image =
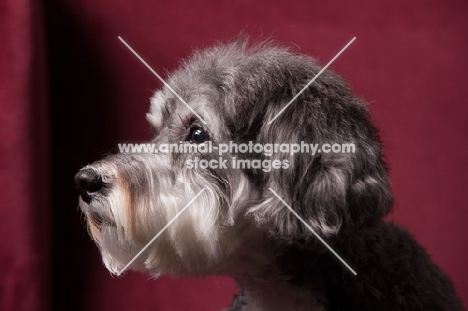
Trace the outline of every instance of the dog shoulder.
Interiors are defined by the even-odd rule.
[[[407,230],[391,222],[383,222],[378,225],[367,228],[355,233],[351,238],[339,242],[336,247],[342,252],[343,256],[356,264],[357,276],[354,276],[340,272],[336,278],[324,276],[326,280],[332,280],[333,286],[326,286],[330,291],[327,295],[331,310],[337,310],[341,308],[353,310],[352,306],[364,310],[427,310],[464,310],[452,284],[449,278],[432,260],[428,253]]]

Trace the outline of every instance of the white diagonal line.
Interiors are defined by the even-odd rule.
[[[153,74],[171,91],[182,103],[186,105],[188,109],[198,117],[203,123],[203,124],[207,124],[201,116],[182,99],[174,89],[161,78],[162,77],[158,75],[158,73],[153,70],[136,52],[126,43],[124,39],[119,36],[118,39],[136,56]]]
[[[288,208],[305,226],[316,236],[318,240],[332,252],[354,275],[358,275],[357,274],[340,256],[322,239],[299,215],[281,198],[273,189],[269,188],[270,191]]]
[[[285,111],[308,87],[326,70],[343,52],[347,49],[356,38],[357,37],[353,37],[348,44],[339,51],[332,60],[329,61],[315,76],[306,86],[302,88],[302,90],[293,97],[288,104],[279,111],[268,123],[269,125]]]
[[[197,195],[190,200],[182,210],[177,213],[171,220],[142,248],[139,253],[136,254],[133,258],[117,275],[119,276],[137,259],[154,241],[172,224],[189,206],[194,202],[197,197],[203,193],[206,189],[207,188],[203,188]]]

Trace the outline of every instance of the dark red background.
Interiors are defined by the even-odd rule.
[[[408,228],[427,249],[434,259],[451,277],[464,303],[468,306],[468,266],[466,192],[467,187],[468,149],[467,139],[468,5],[467,1],[351,1],[217,1],[166,1],[80,0],[71,1],[45,0],[43,4],[32,0],[6,0],[0,4],[0,110],[0,310],[11,310],[219,310],[228,305],[235,290],[233,282],[223,277],[174,280],[164,277],[156,281],[132,272],[120,278],[111,277],[102,265],[98,251],[88,237],[77,207],[77,194],[72,180],[75,172],[82,166],[116,149],[117,142],[142,141],[151,138],[149,128],[144,119],[152,92],[161,86],[156,77],[136,59],[116,37],[121,36],[163,77],[195,48],[202,48],[215,42],[232,38],[245,28],[255,37],[272,35],[278,42],[299,47],[303,53],[314,55],[324,66],[353,36],[358,38],[331,68],[346,78],[356,94],[370,102],[374,119],[382,131],[396,203],[392,219]]]

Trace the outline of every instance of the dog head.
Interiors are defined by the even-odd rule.
[[[254,144],[276,146],[283,144],[316,143],[319,147],[325,144],[354,144],[355,153],[316,152],[274,152],[270,154],[250,152],[224,153],[221,158],[219,152],[173,153],[139,152],[112,155],[82,169],[75,178],[81,194],[80,207],[86,216],[90,233],[101,249],[105,265],[111,272],[118,273],[148,242],[152,241],[129,268],[147,271],[154,275],[165,274],[198,274],[223,273],[232,269],[229,263],[248,256],[251,250],[265,251],[267,241],[280,240],[295,243],[312,239],[313,235],[279,198],[285,202],[319,234],[332,239],[380,220],[391,210],[392,200],[377,130],[372,123],[365,103],[353,96],[345,82],[334,73],[326,70],[282,112],[284,108],[321,69],[312,58],[292,53],[288,49],[268,44],[249,46],[247,40],[240,40],[231,44],[221,45],[196,53],[171,75],[167,86],[153,95],[147,118],[155,134],[151,142],[156,148],[165,144],[192,145],[209,145],[218,148],[223,144]],[[260,167],[253,165],[239,169],[238,160],[260,163]],[[215,165],[196,166],[202,160]]]

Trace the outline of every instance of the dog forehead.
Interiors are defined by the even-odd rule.
[[[243,44],[232,44],[224,46],[219,46],[195,53],[192,57],[185,61],[182,66],[168,77],[168,85],[154,95],[151,100],[151,106],[147,118],[151,125],[157,129],[161,129],[165,123],[175,125],[181,120],[195,120],[200,117],[201,124],[205,125],[213,132],[228,132],[222,129],[229,124],[237,122],[244,123],[263,111],[262,105],[267,101],[257,97],[274,92],[281,82],[281,72],[285,58],[289,59],[293,56],[284,49],[274,47],[257,49],[247,52]]]
[[[195,120],[199,119],[199,124],[203,124],[213,134],[218,137],[223,134],[222,126],[223,122],[218,105],[218,97],[201,90],[193,91],[190,93],[186,91],[178,91],[183,95],[176,94],[166,88],[157,92],[150,98],[150,109],[146,116],[148,121],[155,129],[160,130],[163,126],[165,121],[172,124],[172,126],[180,124],[181,121]]]

